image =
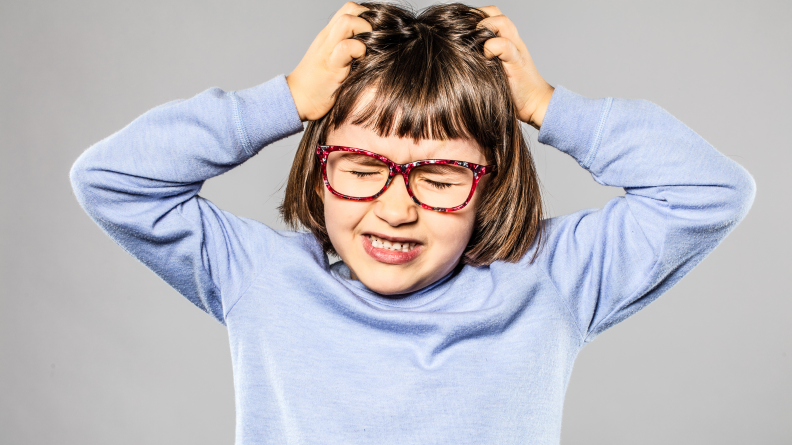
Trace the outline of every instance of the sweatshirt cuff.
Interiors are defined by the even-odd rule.
[[[254,155],[264,147],[278,140],[300,132],[303,128],[298,112],[284,75],[280,75],[258,86],[232,93],[235,107],[235,121],[243,147],[250,156]]]
[[[550,145],[574,157],[581,166],[588,169],[594,160],[600,145],[603,131],[613,99],[609,98],[601,99],[589,99],[568,90],[561,86],[556,86],[542,123],[538,137],[540,143]]]

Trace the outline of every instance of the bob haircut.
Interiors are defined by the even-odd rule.
[[[315,154],[316,145],[323,145],[330,129],[336,129],[345,123],[364,126],[377,132],[380,137],[395,135],[402,138],[443,140],[460,138],[473,139],[479,144],[488,163],[495,164],[497,169],[483,189],[477,204],[474,228],[463,255],[462,262],[475,266],[488,265],[497,260],[516,262],[526,254],[534,243],[541,244],[544,232],[542,202],[534,164],[520,126],[506,74],[499,58],[487,59],[484,54],[484,42],[496,35],[490,30],[476,25],[487,16],[484,12],[459,3],[432,6],[417,13],[396,5],[377,3],[361,3],[369,9],[359,15],[372,25],[372,31],[353,36],[368,48],[364,57],[353,60],[349,74],[335,93],[336,102],[326,116],[308,123],[295,156],[280,211],[283,219],[292,228],[306,227],[321,242],[326,253],[336,253],[330,241],[325,224],[320,163]],[[362,103],[357,100],[374,91],[377,99]]]

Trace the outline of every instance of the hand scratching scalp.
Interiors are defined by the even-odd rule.
[[[488,16],[483,11],[458,3],[433,6],[418,12],[390,4],[361,3],[369,9],[358,16],[371,23],[372,31],[358,34],[352,38],[366,44],[366,55],[352,61],[349,75],[336,91],[336,102],[326,115],[308,124],[295,157],[281,210],[283,219],[293,227],[306,227],[321,241],[326,251],[335,252],[325,229],[323,201],[315,192],[321,180],[318,162],[314,154],[315,147],[323,143],[328,131],[346,123],[369,127],[381,136],[395,136],[415,139],[473,139],[483,148],[488,162],[497,165],[498,171],[490,180],[477,209],[475,227],[463,257],[465,264],[486,265],[498,260],[517,262],[535,243],[541,243],[543,230],[541,198],[535,168],[518,120],[504,69],[497,58],[489,59],[484,55],[484,43],[496,35],[490,30],[477,25]],[[365,100],[373,90],[376,100]]]

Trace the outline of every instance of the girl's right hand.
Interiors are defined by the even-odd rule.
[[[371,25],[357,15],[369,9],[353,2],[348,2],[336,13],[325,28],[319,33],[298,65],[286,78],[289,87],[301,120],[317,120],[326,114],[334,103],[333,94],[349,73],[351,60],[365,56],[366,47],[361,41],[349,39],[357,34],[372,31]]]

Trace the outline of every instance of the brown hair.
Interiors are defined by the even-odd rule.
[[[367,46],[366,56],[352,62],[349,75],[337,90],[335,104],[325,116],[308,124],[298,148],[288,181],[284,200],[280,208],[283,219],[293,228],[304,227],[311,231],[322,244],[326,252],[335,253],[325,227],[323,202],[317,192],[323,187],[319,162],[315,154],[316,146],[324,143],[328,129],[336,129],[346,122],[371,128],[381,136],[409,137],[415,140],[468,138],[476,141],[483,149],[487,162],[497,166],[478,201],[474,229],[463,255],[463,262],[473,265],[487,265],[498,260],[514,262],[523,257],[534,242],[541,243],[544,228],[541,195],[533,161],[522,133],[505,72],[498,58],[488,59],[483,54],[484,42],[496,35],[488,29],[476,25],[487,16],[484,12],[459,3],[432,6],[417,13],[391,4],[361,3],[369,9],[359,15],[372,25],[373,32],[353,36]],[[372,89],[378,98],[357,109],[358,98]]]

